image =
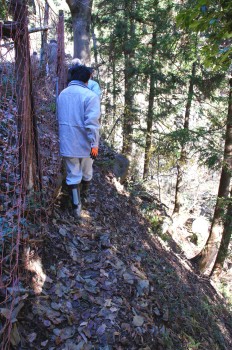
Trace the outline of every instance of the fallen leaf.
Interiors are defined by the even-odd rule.
[[[0,310],[0,314],[4,316],[5,318],[9,320],[11,317],[11,312],[12,314],[11,310],[10,310],[6,308],[1,308]]]
[[[112,301],[111,299],[106,299],[105,303],[104,304],[105,307],[111,307]]]
[[[28,341],[31,343],[36,339],[37,335],[35,332],[32,333],[27,336]]]
[[[142,326],[144,322],[144,318],[141,316],[135,315],[133,318],[133,325],[137,327],[141,327]]]
[[[123,276],[124,279],[127,283],[132,285],[133,283],[134,285],[134,276],[128,273],[124,273]]]
[[[96,333],[99,335],[103,335],[105,332],[106,326],[107,325],[103,324],[98,328]]]
[[[18,330],[17,326],[14,322],[12,329],[11,330],[10,337],[10,341],[13,347],[17,347],[20,344],[21,340]]]
[[[162,319],[167,322],[169,319],[169,312],[170,311],[166,310],[163,315]]]
[[[41,342],[41,346],[45,347],[47,345],[48,341],[48,340]]]

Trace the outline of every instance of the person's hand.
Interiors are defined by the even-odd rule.
[[[93,160],[97,158],[96,157],[98,156],[98,147],[92,147],[91,149],[90,156]]]

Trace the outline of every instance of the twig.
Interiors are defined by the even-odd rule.
[[[119,119],[118,117],[114,124],[107,138],[105,139],[108,140],[109,139],[111,135],[117,124],[120,120],[123,115],[123,114],[119,116]]]

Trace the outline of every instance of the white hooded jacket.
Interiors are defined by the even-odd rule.
[[[61,92],[58,98],[57,106],[58,110],[59,133],[60,145],[60,152],[61,156],[69,157],[84,158],[89,157],[91,149],[91,147],[98,147],[99,143],[99,132],[100,126],[99,122],[100,114],[100,101],[98,96],[88,88],[85,84],[80,81],[71,81],[68,87]]]

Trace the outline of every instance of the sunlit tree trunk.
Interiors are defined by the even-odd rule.
[[[219,186],[218,195],[212,223],[209,237],[203,250],[192,260],[197,260],[201,272],[206,275],[210,275],[216,267],[223,264],[228,248],[229,242],[231,235],[231,205],[230,201],[231,187],[232,155],[232,79],[230,79],[229,84],[230,84],[229,101],[226,131],[223,164]]]
[[[74,41],[74,58],[80,58],[84,64],[90,64],[90,28],[91,18],[92,4],[92,0],[66,0],[71,12],[73,29]]]
[[[181,206],[182,206],[182,195],[183,179],[184,171],[186,166],[187,160],[187,144],[185,140],[184,140],[182,144],[180,157],[177,163],[177,178],[176,183],[175,200],[173,214],[179,214]],[[194,92],[194,87],[196,71],[196,62],[194,62],[192,66],[192,70],[191,75],[188,92],[187,102],[185,111],[184,122],[184,128],[183,126],[184,131],[188,132],[189,128],[189,123],[192,103]]]
[[[154,60],[155,55],[156,39],[156,35],[155,30],[153,27],[152,44],[151,52],[150,65],[151,68],[150,79],[149,100],[147,118],[146,142],[145,149],[145,157],[144,164],[143,179],[146,179],[148,175],[149,171],[149,166],[152,154],[152,135],[153,119],[153,115],[155,91],[155,81]]]
[[[216,275],[220,274],[222,270],[224,262],[228,254],[228,250],[232,233],[232,204],[231,201],[228,207],[225,220],[224,229],[222,236],[222,238],[219,250],[215,264],[213,271]],[[232,191],[231,189],[230,196],[230,201],[232,197]]]

